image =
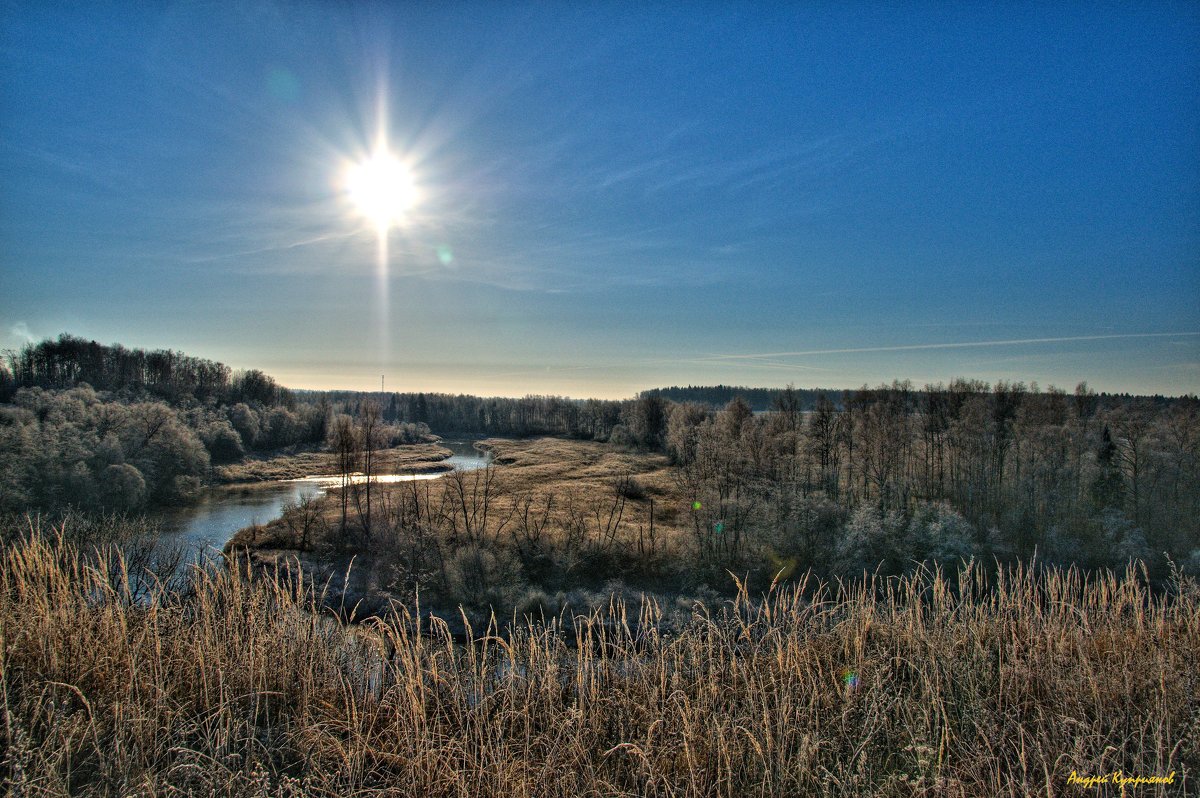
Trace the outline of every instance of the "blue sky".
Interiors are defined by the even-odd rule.
[[[95,4],[72,9],[12,2],[0,5],[0,347],[68,332],[108,342],[184,351],[266,371],[295,387],[389,388],[515,395],[535,393],[620,397],[654,385],[716,383],[845,387],[909,377],[919,384],[961,376],[1176,394],[1200,390],[1200,11],[1191,3],[1049,4],[984,9],[976,4],[582,4]],[[412,171],[422,198],[388,235],[384,270],[376,230],[349,205],[342,185],[346,166],[368,152],[380,127]]]

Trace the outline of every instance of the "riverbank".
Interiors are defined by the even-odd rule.
[[[621,483],[624,502],[621,524],[650,524],[650,501],[660,499],[655,512],[658,525],[677,516],[684,503],[674,471],[664,455],[624,451],[603,443],[543,437],[528,439],[486,438],[473,443],[475,450],[488,453],[496,467],[494,489],[488,499],[496,501],[500,512],[512,513],[514,497],[539,500],[552,495],[556,499],[548,518],[563,521],[562,513],[568,508],[594,503],[598,496],[609,496]],[[436,444],[420,444],[388,450],[389,466],[378,473],[436,474],[450,471],[450,450]],[[297,455],[266,464],[263,469],[250,468],[238,474],[243,482],[253,482],[256,474],[279,474],[275,479],[298,479],[318,473],[335,474],[330,461],[304,455]],[[248,544],[247,535],[234,535],[230,547],[297,549],[300,543],[289,538],[283,518],[256,529],[258,544]],[[320,513],[326,522],[340,521],[340,502],[332,489],[320,502]],[[397,494],[411,493],[409,486],[378,483],[372,487],[384,501]],[[353,540],[339,541],[321,538],[309,542],[314,548],[358,548]],[[432,489],[440,500],[446,485],[434,485]],[[310,453],[331,459],[332,454]],[[329,466],[323,473],[318,466]]]
[[[221,553],[231,536],[243,529],[257,529],[280,518],[288,509],[316,501],[329,487],[341,483],[330,453],[313,450],[277,452],[272,456],[241,464],[227,472],[224,480],[198,491],[190,502],[156,510],[151,517],[159,530],[159,539],[168,545],[181,545],[187,549],[189,559],[200,561]],[[398,447],[380,452],[377,459],[383,474],[380,480],[435,479],[454,469],[478,467],[485,461],[467,442],[440,441]]]
[[[311,476],[337,474],[337,458],[335,453],[313,449],[293,452],[277,452],[266,455],[251,455],[237,463],[212,469],[214,484],[226,485],[300,479]],[[454,453],[435,440],[413,444],[406,444],[376,452],[377,474],[434,474],[452,470],[453,466],[445,463]]]
[[[325,494],[285,510],[278,519],[241,529],[225,545],[225,554],[242,558],[260,574],[297,567],[310,582],[326,585],[337,611],[360,618],[384,613],[394,603],[413,603],[419,593],[423,610],[446,620],[454,634],[461,636],[464,622],[481,623],[493,612],[503,616],[514,613],[548,617],[605,606],[616,595],[636,602],[643,593],[671,607],[669,620],[695,600],[718,597],[711,584],[732,585],[726,572],[711,574],[691,568],[692,500],[685,496],[678,470],[661,454],[629,451],[603,443],[553,438],[513,439],[491,438],[476,442],[473,448],[491,454],[493,468],[444,474],[440,479],[372,484],[369,500],[365,485],[328,485]]]

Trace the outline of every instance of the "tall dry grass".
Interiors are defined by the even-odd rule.
[[[1137,787],[1136,795],[1190,795],[1200,761],[1200,590],[1183,580],[1171,596],[1151,596],[1137,570],[1086,578],[1077,571],[1006,570],[989,580],[972,567],[951,581],[934,572],[834,586],[802,584],[714,608],[700,608],[684,632],[668,637],[655,631],[656,608],[611,606],[606,612],[498,633],[497,627],[473,631],[469,643],[455,642],[446,627],[406,610],[359,627],[342,626],[319,613],[320,592],[292,577],[248,580],[235,571],[195,573],[191,590],[135,601],[114,553],[83,553],[61,540],[33,539],[8,546],[0,560],[0,681],[3,705],[4,777],[12,795],[334,795],[495,796],[996,795],[1119,794],[1113,785],[1084,790],[1066,784],[1070,773],[1176,774],[1173,787]]]

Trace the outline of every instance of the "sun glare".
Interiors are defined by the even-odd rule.
[[[357,210],[380,230],[385,230],[402,220],[419,197],[410,168],[385,149],[380,149],[363,161],[350,166],[346,174],[345,182],[347,194]]]

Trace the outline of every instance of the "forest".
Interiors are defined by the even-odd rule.
[[[775,392],[770,410],[758,413],[738,395],[717,411],[701,403],[669,401],[651,390],[624,402],[573,401],[555,397],[500,399],[424,394],[342,394],[322,398],[350,411],[376,401],[387,419],[422,419],[434,430],[505,436],[554,435],[605,442],[620,451],[660,452],[668,456],[682,491],[701,505],[692,518],[699,555],[718,572],[735,567],[767,545],[827,574],[876,569],[896,574],[930,558],[947,566],[974,555],[1010,562],[1035,556],[1047,562],[1116,567],[1132,558],[1146,561],[1155,575],[1165,574],[1169,560],[1200,569],[1200,402],[1193,396],[1175,398],[1102,395],[1082,383],[1072,391],[1014,383],[959,380],[915,389],[908,381],[817,396],[809,410],[803,392],[790,387]],[[724,531],[717,544],[701,532],[719,523]]]
[[[213,467],[252,455],[306,447],[336,448],[338,432],[370,410],[389,445],[432,432],[520,438],[547,435],[602,442],[619,451],[664,453],[685,493],[700,504],[691,521],[697,531],[721,523],[724,533],[716,544],[697,532],[698,553],[717,570],[735,566],[764,544],[829,573],[877,568],[896,573],[929,558],[947,565],[975,554],[1007,561],[1037,556],[1047,561],[1097,566],[1145,559],[1155,574],[1164,574],[1169,560],[1200,568],[1200,402],[1194,397],[1137,397],[1097,394],[1082,383],[1073,390],[962,380],[916,389],[909,381],[826,394],[788,387],[772,391],[769,410],[759,412],[739,394],[718,410],[699,402],[675,402],[652,390],[624,402],[536,396],[513,399],[440,394],[288,391],[260,371],[233,372],[222,364],[168,351],[149,352],[64,336],[9,353],[0,375],[9,401],[0,407],[0,509],[7,511],[75,509],[132,511],[186,500],[211,479]],[[690,389],[697,397],[721,397],[728,388]]]
[[[133,511],[189,500],[210,478],[210,466],[239,461],[247,454],[324,441],[328,409],[318,404],[297,403],[290,392],[256,369],[235,374],[224,364],[165,350],[146,352],[65,335],[9,353],[0,368],[0,391],[6,402],[0,406],[0,511],[63,510],[68,506],[89,511]]]
[[[676,386],[646,390],[641,395],[656,396],[677,403],[690,402],[706,405],[713,409],[719,409],[738,396],[757,412],[773,409],[782,400],[798,402],[801,410],[813,410],[820,396],[840,396],[841,392],[830,389],[778,388],[758,388],[742,386],[689,386],[684,387]]]

